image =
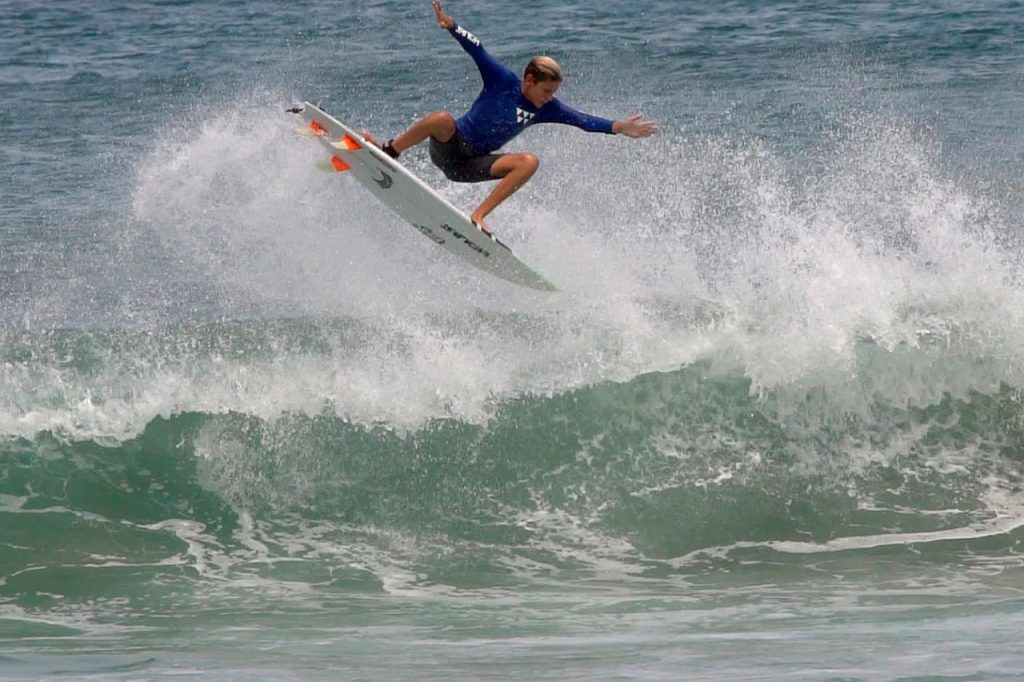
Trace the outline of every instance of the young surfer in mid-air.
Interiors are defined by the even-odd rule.
[[[613,121],[575,111],[554,97],[563,80],[560,65],[549,56],[534,57],[527,66],[522,81],[512,71],[496,60],[483,48],[479,39],[458,25],[442,8],[440,0],[433,0],[433,7],[439,25],[450,32],[476,63],[483,80],[483,89],[467,113],[456,120],[449,111],[435,112],[419,120],[403,133],[382,145],[366,130],[363,136],[393,158],[430,137],[430,159],[453,182],[501,181],[469,218],[487,233],[492,234],[483,220],[500,204],[528,181],[538,169],[539,159],[531,153],[494,153],[528,126],[537,123],[560,123],[578,127],[586,131],[619,134],[634,138],[648,137],[657,131],[656,124],[637,115],[624,120]]]

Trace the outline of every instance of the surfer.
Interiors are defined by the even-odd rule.
[[[560,123],[575,126],[589,132],[620,134],[633,138],[647,137],[655,133],[658,126],[639,115],[614,121],[579,112],[554,97],[562,82],[561,67],[549,56],[534,57],[527,66],[521,81],[515,73],[492,57],[482,46],[478,38],[457,24],[454,19],[443,11],[440,0],[433,0],[433,7],[439,25],[453,36],[476,63],[483,80],[483,89],[468,112],[457,119],[448,111],[434,112],[414,123],[409,129],[382,145],[366,130],[362,135],[393,158],[430,137],[430,159],[451,181],[460,182],[501,181],[469,218],[488,234],[493,234],[483,221],[494,209],[526,183],[539,168],[539,159],[532,153],[494,153],[528,126],[537,123]]]

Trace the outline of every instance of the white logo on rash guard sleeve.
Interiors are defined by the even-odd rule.
[[[464,38],[476,46],[480,46],[480,40],[473,34],[463,28],[463,27],[459,26],[456,29],[456,33],[460,36]]]

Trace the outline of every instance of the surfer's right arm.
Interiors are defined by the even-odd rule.
[[[455,23],[453,17],[443,12],[440,0],[433,0],[432,4],[439,26],[443,29],[450,30]]]
[[[445,13],[442,9],[440,0],[433,0],[433,6],[439,26],[450,33],[473,59],[477,66],[483,79],[485,87],[495,82],[510,77],[516,79],[515,74],[489,54],[483,47],[478,37],[458,25],[452,16]]]

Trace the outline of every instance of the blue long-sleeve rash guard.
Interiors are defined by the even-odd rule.
[[[556,98],[538,109],[521,94],[522,82],[515,73],[492,57],[482,46],[478,38],[454,22],[449,31],[476,63],[483,80],[483,89],[468,112],[456,120],[456,126],[463,139],[479,153],[484,154],[497,150],[524,130],[527,126],[538,123],[559,123],[575,126],[589,132],[613,133],[613,121],[580,112],[562,103]]]

